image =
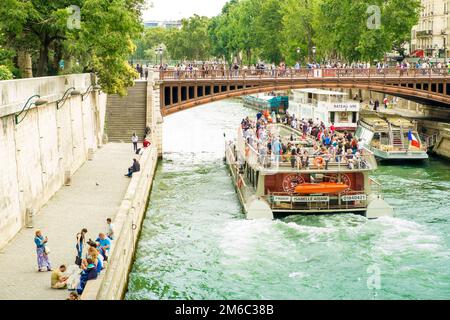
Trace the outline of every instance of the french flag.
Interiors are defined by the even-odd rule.
[[[413,131],[409,130],[408,135],[408,139],[411,143],[411,145],[416,147],[419,148],[420,148],[421,145],[420,142],[415,136],[412,132]]]

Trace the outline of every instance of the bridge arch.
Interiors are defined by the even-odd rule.
[[[447,83],[447,74],[439,71],[434,74],[423,75],[416,72],[411,73],[406,76],[401,73],[380,75],[372,70],[357,69],[357,71],[345,69],[345,74],[341,75],[335,70],[331,77],[324,76],[316,77],[309,74],[290,75],[282,77],[273,76],[267,77],[260,76],[252,77],[245,74],[231,74],[219,77],[209,74],[183,76],[171,74],[171,78],[161,73],[160,79],[157,83],[160,89],[160,98],[161,114],[165,116],[211,102],[257,93],[295,89],[321,88],[334,89],[360,89],[388,94],[423,104],[431,104],[446,107],[450,107],[450,83]]]

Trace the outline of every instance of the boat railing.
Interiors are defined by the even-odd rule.
[[[378,182],[372,178],[370,176],[369,180],[370,188],[371,192],[381,195],[382,193],[382,185]]]
[[[421,134],[419,135],[421,142],[423,142],[424,143],[426,148],[432,148],[436,145],[439,140],[439,134],[428,135],[426,134]]]
[[[370,151],[364,150],[363,154],[358,157],[352,154],[352,159],[348,159],[346,155],[331,156],[327,159],[325,155],[309,155],[308,159],[297,156],[292,160],[293,155],[288,154],[280,155],[259,153],[254,147],[250,145],[242,139],[242,141],[245,146],[245,153],[244,157],[247,163],[253,167],[265,172],[266,174],[275,173],[279,171],[325,171],[329,170],[336,171],[371,171],[377,168],[375,157]]]
[[[351,190],[338,194],[330,194],[304,195],[295,193],[281,192],[268,192],[267,196],[265,196],[265,200],[270,204],[272,210],[284,210],[282,209],[297,210],[317,211],[326,210],[343,210],[362,209],[367,207],[368,201],[368,196],[364,190],[357,191]]]

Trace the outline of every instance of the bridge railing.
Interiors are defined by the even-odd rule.
[[[385,78],[402,78],[447,77],[450,69],[444,68],[405,69],[396,68],[378,69],[374,68],[366,69],[360,68],[352,69],[348,68],[342,69],[333,68],[311,69],[289,69],[259,70],[244,69],[238,70],[173,70],[159,71],[160,75],[160,80],[174,80],[207,79],[214,79],[225,80],[238,79],[243,80],[247,79],[251,80],[262,79],[302,79],[325,78],[356,78],[363,79],[372,78],[376,79]]]

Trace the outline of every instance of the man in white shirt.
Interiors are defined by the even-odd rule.
[[[137,133],[133,133],[132,138],[132,142],[134,147],[134,151],[137,151],[138,147],[137,144],[138,146],[138,141],[139,139],[137,135],[135,134]]]
[[[108,224],[106,235],[112,240],[114,240],[114,224],[113,226],[111,218],[108,218],[107,221],[107,226]]]

